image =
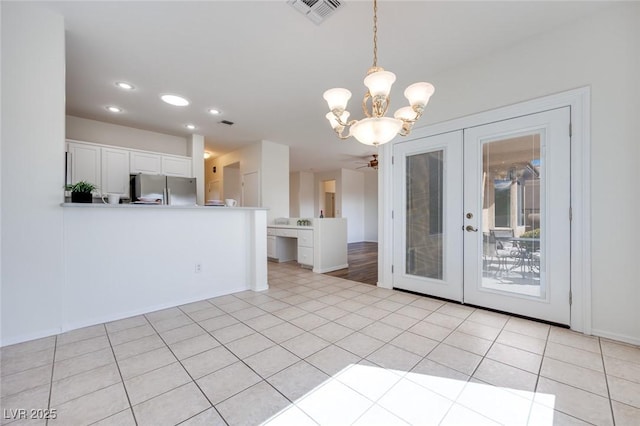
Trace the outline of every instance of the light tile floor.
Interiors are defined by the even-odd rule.
[[[422,425],[580,425],[640,425],[640,348],[531,321],[313,273],[290,264],[269,264],[270,290],[258,293],[246,291],[78,330],[1,349],[1,388],[2,424],[21,425],[254,425],[265,423],[272,425]],[[54,414],[56,419],[20,419]]]

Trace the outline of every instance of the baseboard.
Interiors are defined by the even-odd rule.
[[[313,272],[316,273],[325,273],[348,268],[348,263],[345,264],[326,268],[319,269],[321,268],[313,268]]]
[[[244,287],[222,292],[213,292],[198,296],[181,299],[161,304],[145,307],[130,311],[114,313],[100,317],[96,317],[83,321],[63,324],[62,328],[62,332],[65,332],[94,325],[115,321],[148,313],[170,308],[221,296],[249,290],[246,286]]]
[[[592,328],[592,335],[609,339],[622,342],[640,346],[640,338],[611,332],[606,331]]]
[[[212,298],[249,290],[251,289],[246,286],[223,292],[219,292],[213,291],[204,295],[176,300],[170,302],[157,305],[149,306],[134,310],[122,312],[118,312],[103,316],[90,318],[85,320],[72,322],[63,322],[59,328],[45,330],[34,333],[26,334],[6,339],[0,340],[0,347],[26,342],[32,340],[48,337],[74,330],[99,324],[106,323],[169,308]],[[264,290],[268,289],[267,285]]]
[[[11,345],[53,336],[61,333],[62,332],[60,328],[54,328],[50,329],[44,330],[38,332],[25,334],[20,335],[4,339],[0,339],[0,347],[10,346]]]

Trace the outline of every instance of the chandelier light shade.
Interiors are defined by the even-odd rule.
[[[373,64],[364,80],[364,84],[368,90],[362,102],[362,106],[366,119],[348,121],[350,114],[346,109],[352,94],[347,88],[335,88],[327,90],[323,96],[329,106],[330,112],[325,116],[340,139],[346,139],[352,136],[365,145],[379,145],[389,142],[398,134],[405,136],[409,134],[414,123],[421,117],[426,106],[435,89],[432,84],[424,82],[415,83],[406,88],[404,94],[411,105],[398,109],[395,113],[393,118],[385,116],[389,106],[391,88],[396,79],[395,74],[377,66],[377,0],[373,0]],[[348,134],[343,134],[348,128]]]

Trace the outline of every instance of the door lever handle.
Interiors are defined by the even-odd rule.
[[[479,229],[475,228],[471,225],[467,225],[466,228],[463,228],[468,232],[477,232],[478,230]]]

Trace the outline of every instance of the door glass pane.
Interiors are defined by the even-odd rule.
[[[541,155],[541,133],[534,133],[510,138],[484,142],[482,146],[482,174],[479,181],[482,186],[482,196],[483,268],[482,287],[537,297],[544,297],[544,285],[541,281],[541,266],[544,262],[544,255],[541,242],[544,235],[543,200],[541,193],[544,177],[543,159]]]
[[[406,274],[439,280],[443,280],[443,166],[444,152],[440,150],[406,157],[406,198],[407,202],[406,211]]]

